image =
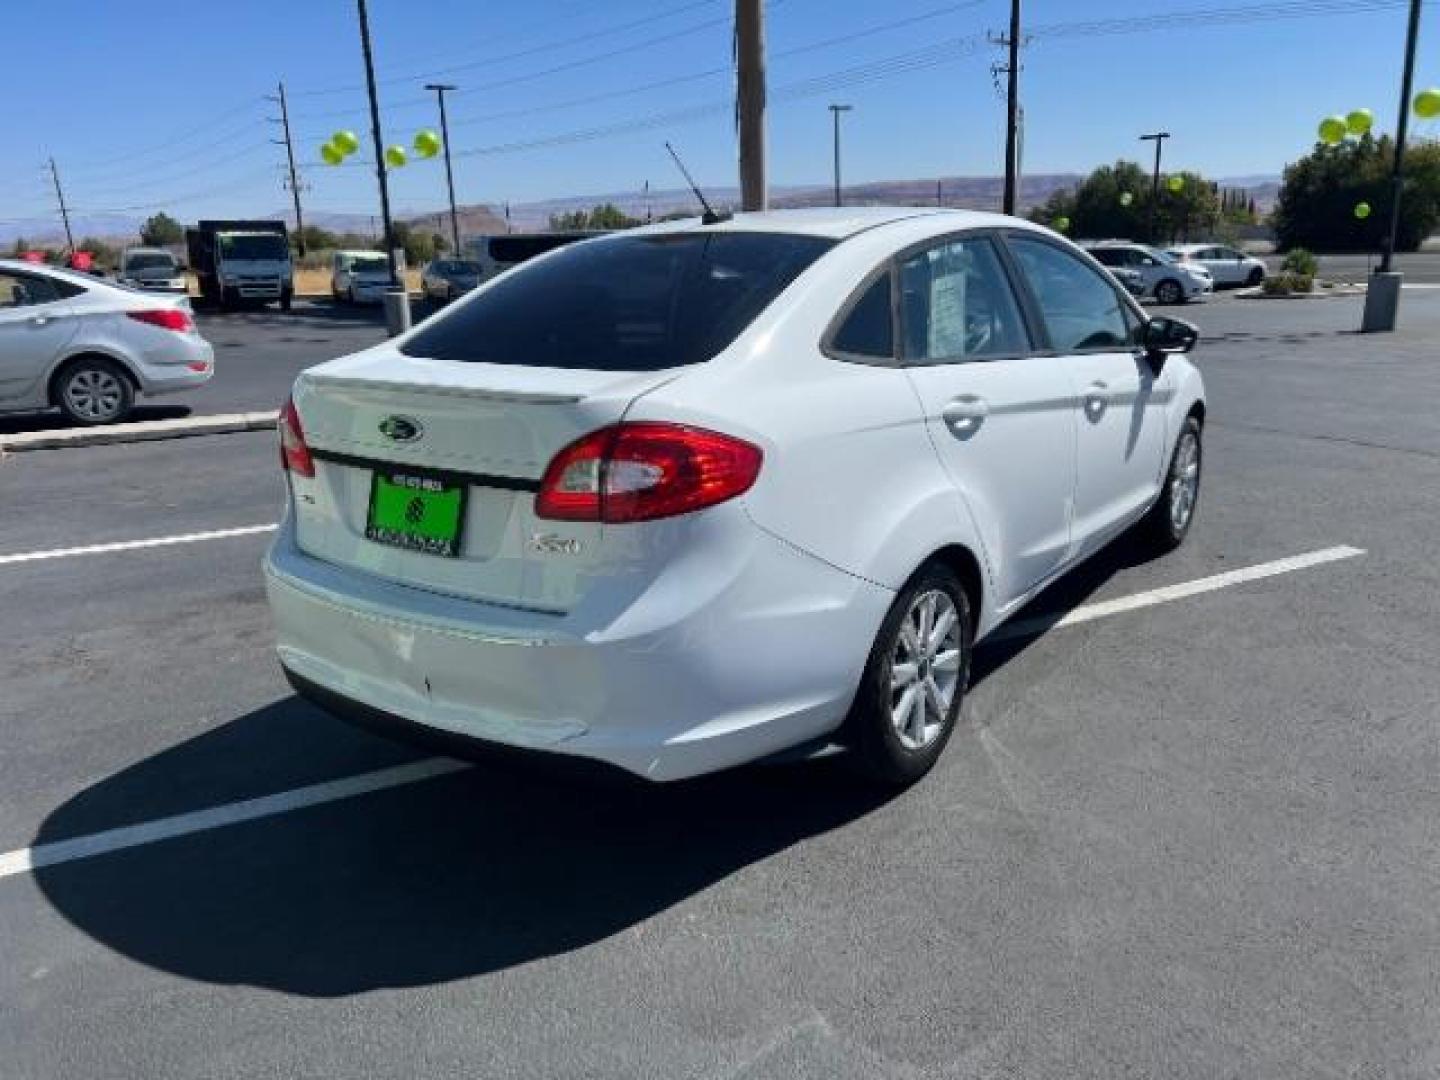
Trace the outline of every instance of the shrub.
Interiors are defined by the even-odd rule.
[[[1298,273],[1290,270],[1282,270],[1281,273],[1266,277],[1262,284],[1263,294],[1269,296],[1286,296],[1298,293],[1308,293],[1313,290],[1314,280],[1312,275]]]
[[[1319,266],[1317,257],[1307,249],[1301,247],[1297,247],[1290,250],[1286,255],[1281,266],[1282,272],[1294,274],[1313,278],[1318,271]]]

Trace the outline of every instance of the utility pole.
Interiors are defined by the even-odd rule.
[[[840,140],[840,116],[842,112],[852,111],[853,105],[830,104],[828,108],[832,112],[833,124],[833,160],[834,196],[834,204],[837,208],[842,205],[841,165]]]
[[[1413,84],[1413,75],[1421,10],[1421,0],[1411,0],[1406,45],[1391,184],[1391,218],[1384,244],[1379,273],[1391,272],[1393,255],[1398,233],[1403,183],[1403,167]]]
[[[426,84],[424,88],[435,92],[438,99],[449,202],[452,239],[454,257],[460,257],[460,240],[451,161],[450,141],[448,135],[448,122],[444,96],[447,91],[454,91],[457,87],[446,84]]]
[[[943,179],[937,179],[936,184],[936,202],[937,206],[943,206],[943,200],[942,189]]]
[[[270,99],[278,102],[281,113],[280,121],[282,125],[284,137],[283,144],[286,148],[288,162],[289,184],[293,199],[296,225],[297,246],[298,252],[302,257],[306,254],[300,196],[300,185],[297,174],[284,84],[282,80],[278,85],[278,96],[265,95]],[[278,144],[283,140],[270,140]]]
[[[57,168],[53,156],[48,160],[67,239],[67,248],[73,254],[75,249],[68,216],[68,212],[65,202]]]
[[[1152,177],[1152,189],[1147,218],[1147,240],[1152,244],[1156,242],[1156,214],[1158,205],[1160,186],[1160,176],[1163,142],[1172,136],[1169,132],[1163,131],[1140,136],[1140,141],[1153,141],[1155,145],[1154,167]]]
[[[376,171],[381,203],[381,215],[391,288],[399,288],[401,284],[395,257],[395,238],[390,209],[388,186],[381,130],[366,0],[357,0],[357,6],[363,56],[365,66]]]
[[[1008,48],[1007,91],[1007,119],[1003,213],[1013,215],[1016,211],[1018,165],[1019,67],[1020,30],[1020,0],[1011,0],[1011,15],[1006,43]]]
[[[768,203],[766,176],[764,33],[762,0],[735,0],[735,44],[737,71],[737,119],[739,131],[739,163],[742,209],[748,211],[765,210]]]

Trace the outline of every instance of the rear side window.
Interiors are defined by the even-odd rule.
[[[889,359],[894,356],[894,339],[891,300],[891,275],[887,272],[878,277],[852,307],[830,342],[834,351],[858,356]]]
[[[902,342],[904,359],[915,361],[939,361],[1014,355],[1028,351],[1029,345],[1017,303],[991,241],[983,237],[948,241],[909,257],[900,267]]]
[[[1127,307],[1108,280],[1074,255],[1048,243],[1023,236],[1011,236],[1008,241],[1042,313],[1053,349],[1062,352],[1127,348],[1132,338],[1132,324]]]
[[[510,274],[423,326],[400,348],[406,355],[464,362],[483,362],[518,366],[647,372],[706,361],[727,347],[801,272],[834,244],[829,239],[774,233],[712,232],[620,237],[580,244]]]
[[[24,307],[53,302],[61,298],[62,293],[50,279],[24,274],[14,274],[7,272],[0,272],[0,307]],[[72,292],[67,291],[64,295],[75,295],[84,290],[76,289]]]

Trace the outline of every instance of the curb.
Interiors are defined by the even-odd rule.
[[[75,428],[17,433],[12,435],[0,435],[0,453],[15,453],[45,449],[130,443],[262,430],[275,428],[277,412],[262,412],[222,414],[164,420],[134,422],[87,428]]]
[[[1236,290],[1236,299],[1251,300],[1291,300],[1296,301],[1333,299],[1366,295],[1366,288],[1362,286],[1338,285],[1328,289],[1315,289],[1308,293],[1265,294],[1261,288]]]

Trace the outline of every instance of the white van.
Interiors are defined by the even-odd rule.
[[[371,302],[380,303],[391,280],[387,256],[380,251],[335,251],[332,263],[332,295],[335,300],[351,303]]]

